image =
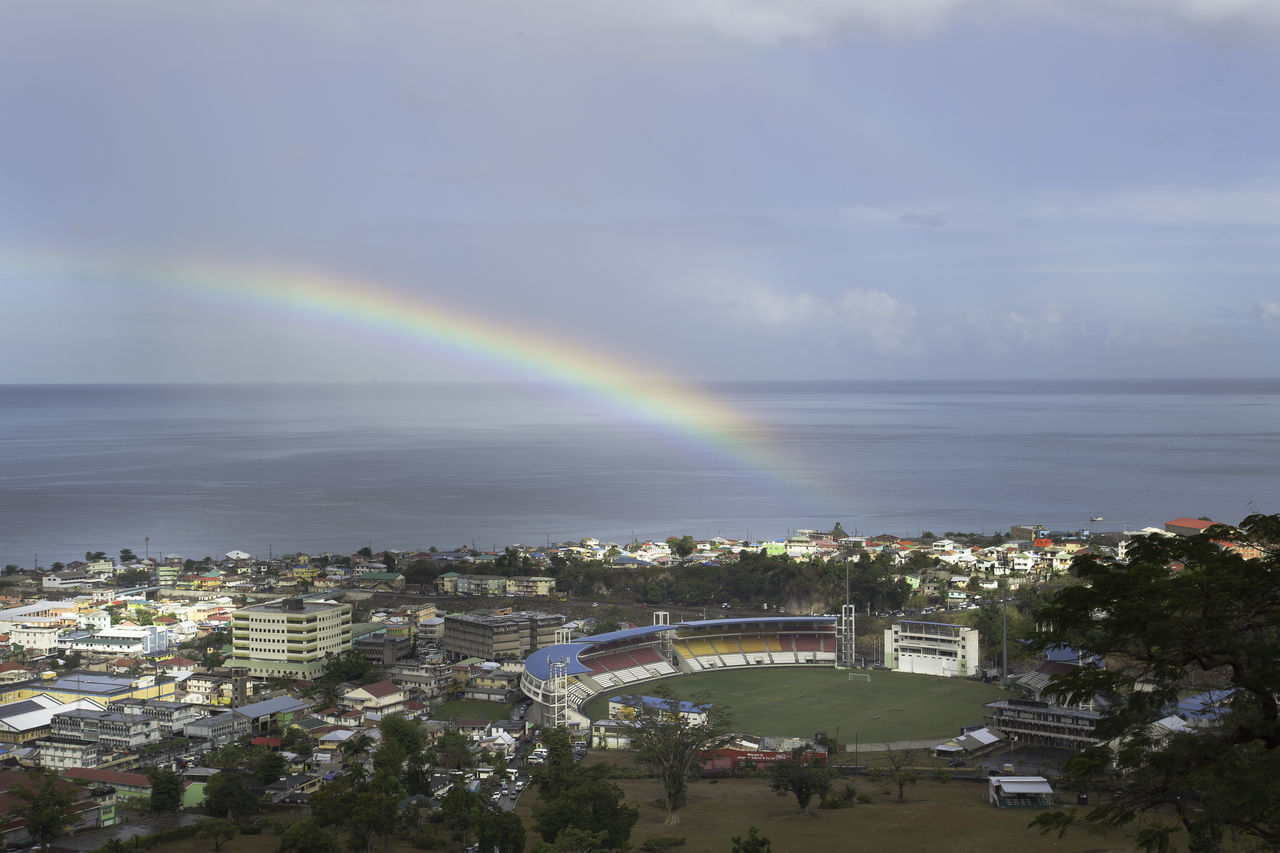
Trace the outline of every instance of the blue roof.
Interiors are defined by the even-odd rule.
[[[602,644],[618,640],[629,639],[659,632],[674,630],[675,625],[653,625],[629,628],[583,638],[583,642],[594,644]]]
[[[573,675],[591,671],[589,667],[582,664],[578,661],[577,656],[580,652],[593,647],[593,643],[576,642],[549,646],[532,652],[525,661],[525,670],[532,676],[541,680],[545,680],[550,677],[550,664],[553,659],[565,658],[567,663],[567,675]]]
[[[833,623],[837,617],[831,616],[766,616],[762,617],[746,617],[693,621],[661,625],[642,626],[591,636],[575,642],[550,646],[535,651],[529,655],[524,664],[525,671],[535,678],[545,680],[550,677],[550,664],[553,659],[565,658],[567,665],[566,675],[573,675],[593,671],[578,660],[578,655],[602,645],[612,642],[649,636],[683,627],[701,627],[739,625],[790,623]]]

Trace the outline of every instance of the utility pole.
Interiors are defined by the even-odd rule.
[[[1002,676],[1001,685],[1007,690],[1008,670],[1007,618],[1007,596],[1008,590],[1007,583],[1002,585],[1002,641],[1003,645],[1002,662]]]

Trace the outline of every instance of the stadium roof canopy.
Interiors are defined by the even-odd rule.
[[[566,675],[574,675],[593,671],[577,659],[580,654],[609,643],[636,639],[680,628],[724,627],[740,628],[747,626],[760,625],[834,623],[836,616],[764,616],[714,619],[635,627],[588,637],[571,643],[554,645],[537,650],[530,654],[525,662],[525,671],[535,678],[545,680],[550,677],[550,665],[553,660],[565,659],[567,666]]]

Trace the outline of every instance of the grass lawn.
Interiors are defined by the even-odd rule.
[[[853,743],[855,731],[862,742],[889,742],[959,735],[961,725],[981,723],[983,703],[1009,696],[997,686],[967,680],[881,671],[871,672],[869,684],[862,676],[850,681],[848,673],[830,668],[762,668],[703,673],[651,682],[626,692],[651,692],[659,682],[680,699],[702,698],[729,706],[734,728],[760,735],[812,737],[815,731],[826,731],[834,736],[838,727],[841,741]],[[586,713],[593,719],[607,717],[607,698],[611,693],[589,703]]]
[[[437,720],[470,719],[503,720],[510,719],[512,711],[512,704],[473,700],[458,700],[446,702],[433,706],[430,717]]]
[[[673,853],[729,852],[733,836],[745,836],[752,824],[771,840],[773,853],[810,853],[814,851],[948,851],[952,853],[986,853],[1017,850],[1021,853],[1105,853],[1136,850],[1137,824],[1128,831],[1114,831],[1104,836],[1073,829],[1063,840],[1027,827],[1038,811],[995,809],[986,802],[987,783],[955,780],[944,783],[927,779],[906,788],[904,804],[896,803],[896,789],[861,775],[836,780],[837,791],[847,782],[873,802],[836,810],[819,810],[814,802],[811,816],[800,816],[794,797],[779,797],[770,790],[765,778],[700,780],[691,782],[688,805],[679,812],[680,824],[666,827],[659,783],[651,779],[615,779],[640,817],[631,834],[631,847],[637,851],[650,838],[680,837],[686,844],[671,849]],[[521,799],[516,812],[524,819],[530,848],[537,839],[531,819],[531,807],[538,801],[533,788]],[[586,761],[628,766],[633,763],[632,752],[591,752]],[[1184,849],[1186,838],[1178,836],[1174,843]]]

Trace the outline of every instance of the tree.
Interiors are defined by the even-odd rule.
[[[151,783],[150,810],[154,813],[165,813],[176,812],[181,805],[182,797],[182,780],[178,773],[168,768],[151,767],[146,770]]]
[[[350,834],[350,843],[353,849],[361,849],[369,853],[378,837],[386,836],[394,830],[397,811],[396,800],[389,796],[370,792],[363,792],[356,795],[351,808],[343,817],[343,824]]]
[[[214,851],[219,850],[224,843],[234,838],[237,832],[237,826],[229,820],[221,819],[212,819],[201,822],[196,832],[197,837],[212,840]]]
[[[9,792],[26,803],[13,811],[24,820],[31,839],[41,845],[47,845],[64,834],[72,819],[72,799],[69,786],[50,771],[36,771],[27,776],[28,783],[16,786]]]
[[[524,850],[526,842],[526,832],[522,820],[514,811],[484,811],[480,817],[478,831],[478,842],[482,850],[489,851],[496,850],[500,853],[520,853]]]
[[[1270,847],[1280,843],[1280,684],[1280,515],[1254,514],[1235,527],[1216,525],[1193,537],[1140,536],[1130,550],[1128,564],[1093,556],[1078,557],[1071,570],[1080,583],[1062,588],[1039,614],[1041,628],[1032,637],[1036,650],[1065,645],[1103,657],[1106,666],[1082,666],[1051,684],[1061,702],[1081,702],[1102,694],[1110,703],[1095,732],[1098,738],[1119,744],[1113,760],[1124,781],[1116,795],[1080,816],[1076,811],[1048,813],[1035,821],[1041,828],[1063,831],[1077,821],[1099,826],[1124,826],[1155,808],[1175,813],[1193,851],[1217,851],[1234,836],[1247,836]],[[1160,737],[1150,724],[1168,714],[1178,698],[1207,687],[1220,687],[1221,713],[1194,733]],[[1068,770],[1079,775],[1098,768],[1107,748],[1098,746],[1069,763]],[[1140,839],[1153,846],[1168,845],[1170,828],[1144,831]]]
[[[605,777],[606,768],[602,766],[586,768],[572,763],[571,759],[566,767],[561,768],[549,762],[538,776],[540,802],[533,809],[534,828],[546,842],[556,844],[559,851],[561,837],[566,831],[575,830],[601,834],[601,840],[590,850],[620,848],[627,844],[633,826],[639,818],[638,810],[625,805],[623,791]]]
[[[919,772],[910,766],[911,755],[907,750],[890,748],[886,756],[886,761],[889,768],[889,777],[898,790],[897,803],[905,803],[905,786],[909,785],[916,785],[919,779]]]
[[[120,561],[122,564],[135,563],[138,559],[137,555],[129,547],[125,547],[120,550]]]
[[[758,835],[758,829],[754,825],[749,827],[747,838],[736,836],[731,840],[733,845],[731,853],[772,853],[770,838]]]
[[[701,702],[683,703],[673,697],[668,688],[661,687],[654,698],[628,697],[629,715],[637,725],[632,740],[639,762],[655,768],[663,788],[668,825],[679,823],[677,812],[686,803],[688,780],[695,767],[700,767],[700,754],[722,742],[728,728],[729,716],[725,707]]]
[[[791,759],[777,762],[771,767],[769,775],[770,787],[778,796],[794,795],[802,814],[808,813],[808,806],[814,796],[823,797],[830,790],[833,774],[829,768],[812,761],[803,761],[798,754]]]
[[[315,820],[307,819],[289,824],[281,834],[279,846],[276,853],[340,853],[341,849],[334,836],[319,825]]]
[[[696,542],[691,534],[685,534],[684,536],[667,538],[666,543],[670,548],[672,552],[682,559],[686,558],[693,554],[696,549]]]
[[[244,776],[237,772],[224,770],[209,778],[205,788],[204,811],[213,817],[238,820],[253,814],[260,808],[260,801],[249,789]]]
[[[252,772],[255,781],[259,784],[264,786],[276,781],[287,772],[288,763],[280,752],[273,750],[265,750],[254,759]]]

